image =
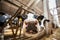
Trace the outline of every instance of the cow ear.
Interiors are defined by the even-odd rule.
[[[22,15],[22,18],[25,19],[27,18],[27,15]]]
[[[36,19],[41,20],[45,17],[43,15],[39,15],[41,16],[37,16],[39,17]]]

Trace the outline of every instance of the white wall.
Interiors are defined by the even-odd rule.
[[[51,13],[52,14],[54,19],[54,23],[58,25],[60,28],[58,17],[56,6],[56,0],[49,0],[49,9]]]

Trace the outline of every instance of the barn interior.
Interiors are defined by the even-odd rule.
[[[60,40],[60,0],[0,0],[0,40]],[[25,30],[29,29],[27,28],[31,29],[31,30],[35,28],[36,31],[37,29],[34,27],[32,26],[36,26],[34,25],[38,23],[36,23],[31,21],[32,22],[28,23],[26,23],[27,26],[27,24],[32,27],[27,27],[26,29],[24,29],[25,27],[24,23],[27,18],[28,20],[28,18],[31,19],[32,18],[31,14],[30,17],[25,18],[27,14],[28,14],[31,13],[37,16],[35,16],[36,18],[34,18],[31,20],[36,19],[38,22],[39,23],[41,22],[42,26],[39,24],[39,27],[37,25],[38,30],[39,28],[40,30],[39,32],[35,34],[33,33],[34,34],[30,33],[33,31],[31,31],[28,33],[25,32]],[[40,20],[41,16],[41,15],[45,18],[42,19],[48,19],[48,22],[44,22],[46,23],[42,22],[41,18]],[[30,20],[26,21],[28,22]],[[40,18],[38,18],[39,17],[40,15]]]

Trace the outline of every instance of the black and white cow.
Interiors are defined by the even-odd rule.
[[[28,33],[29,34],[36,34],[40,32],[41,31],[41,27],[45,28],[45,24],[46,20],[48,22],[50,21],[47,19],[42,15],[38,16],[32,13],[28,13],[28,14],[20,16],[21,17],[23,22],[22,31],[21,30],[22,34]],[[6,14],[2,13],[0,16],[0,27],[3,28],[3,26],[6,21],[10,16]],[[8,25],[7,28],[9,25],[8,23]],[[1,13],[1,12],[0,11],[0,13]],[[1,26],[1,24],[2,24],[2,25]]]
[[[0,12],[0,32],[2,32],[2,30],[6,27],[4,26],[7,21],[10,17],[11,16],[3,12]]]
[[[47,20],[43,15],[38,16],[32,13],[28,13],[25,17],[23,15],[24,20],[23,23],[22,32],[21,30],[22,34],[28,33],[29,34],[35,34],[41,31],[41,27],[45,28],[44,25],[46,21],[49,22],[48,18]]]

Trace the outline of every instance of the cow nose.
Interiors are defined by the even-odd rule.
[[[29,33],[33,33],[33,34],[37,33],[37,27],[35,25],[36,23],[29,22],[27,27],[26,28],[26,32]]]
[[[39,22],[35,21],[34,24],[37,25],[38,23]]]
[[[25,25],[28,25],[28,22],[25,22]]]

